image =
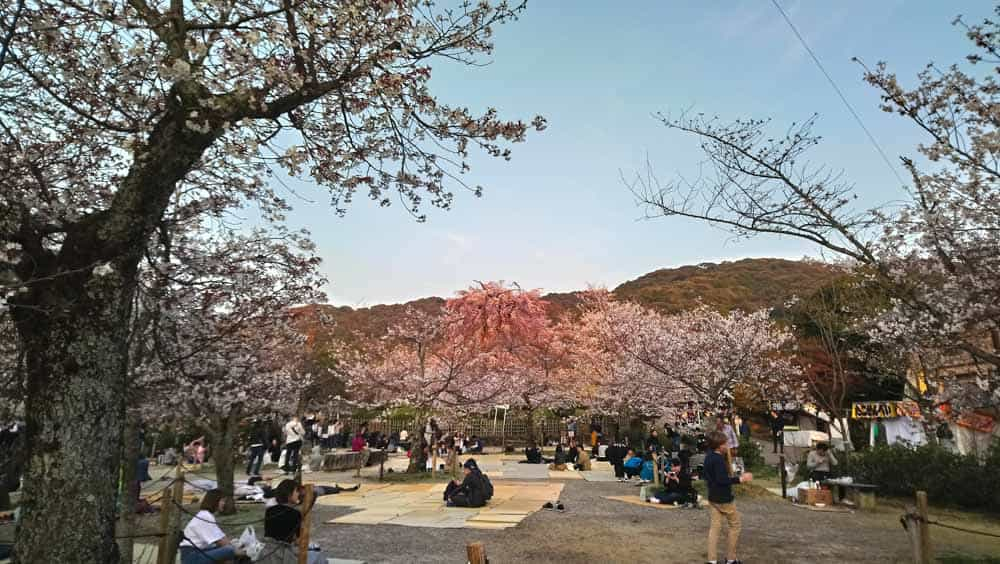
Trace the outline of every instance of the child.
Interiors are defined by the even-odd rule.
[[[740,515],[735,508],[732,485],[751,481],[753,477],[749,472],[736,477],[730,476],[730,469],[727,464],[725,454],[728,449],[728,441],[726,435],[719,431],[712,431],[707,437],[709,451],[705,459],[702,475],[707,483],[711,522],[709,531],[707,556],[709,564],[717,564],[717,545],[723,519],[729,524],[726,564],[741,564],[735,555],[741,527]]]

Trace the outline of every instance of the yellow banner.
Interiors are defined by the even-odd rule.
[[[891,418],[905,416],[916,418],[920,418],[919,408],[914,401],[875,401],[873,402],[857,402],[852,404],[851,418],[857,419]]]

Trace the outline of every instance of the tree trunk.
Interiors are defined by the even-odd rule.
[[[119,543],[119,550],[122,562],[129,563],[133,562],[133,551],[134,541],[130,537],[135,533],[135,520],[137,496],[139,488],[137,472],[137,466],[140,453],[140,447],[138,433],[138,418],[133,414],[128,414],[126,418],[126,425],[123,435],[123,455],[121,475],[122,479],[121,490],[121,536],[126,538],[121,539]]]
[[[115,502],[121,456],[121,436],[124,419],[127,371],[127,333],[134,275],[116,265],[116,271],[101,278],[88,269],[57,276],[48,282],[32,285],[30,291],[19,296],[12,310],[24,348],[28,383],[25,408],[28,455],[21,506],[22,514],[16,537],[15,563],[112,563],[120,561],[114,538],[116,513]],[[70,253],[84,250],[63,249]]]
[[[424,446],[427,444],[424,437],[424,433],[427,421],[419,417],[415,419],[417,431],[412,434],[410,457],[407,473],[419,473],[425,471],[426,467],[426,458],[423,453]]]
[[[223,493],[223,504],[220,513],[226,515],[237,513],[234,495],[234,477],[235,457],[234,446],[236,433],[241,411],[238,407],[234,407],[226,417],[219,417],[214,419],[210,436],[215,466],[217,486]]]

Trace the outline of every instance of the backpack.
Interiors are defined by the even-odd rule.
[[[482,479],[484,486],[485,499],[489,500],[493,497],[494,493],[494,488],[491,482],[486,474],[481,473]]]

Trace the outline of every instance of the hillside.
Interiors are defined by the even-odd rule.
[[[745,259],[733,262],[712,263],[657,270],[622,284],[613,290],[619,298],[634,301],[663,312],[672,313],[693,307],[700,301],[711,307],[726,311],[736,308],[751,310],[767,307],[780,308],[793,296],[807,296],[839,274],[836,268],[821,263],[778,259]],[[322,341],[330,337],[351,340],[353,334],[380,335],[410,307],[427,310],[440,307],[444,298],[428,297],[402,304],[389,304],[357,309],[324,305],[306,306],[297,310],[311,339]],[[580,303],[579,295],[572,293],[551,293],[543,297],[550,303],[553,318],[573,311]],[[335,325],[330,335],[319,329],[315,318],[320,311]]]
[[[613,291],[619,298],[634,301],[663,312],[673,313],[691,308],[699,299],[708,306],[725,311],[733,309],[754,310],[767,307],[780,308],[793,296],[807,296],[840,274],[837,268],[823,263],[777,259],[745,259],[733,262],[711,263],[657,270],[620,285]]]

